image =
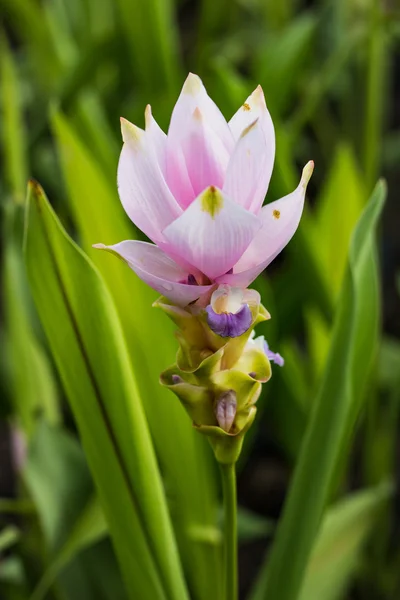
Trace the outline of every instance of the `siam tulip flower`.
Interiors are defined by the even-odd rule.
[[[190,73],[173,111],[167,136],[158,126],[148,105],[145,112],[146,124],[145,131],[121,118],[123,146],[118,168],[119,193],[124,209],[134,223],[152,242],[124,241],[111,246],[96,245],[120,256],[142,280],[161,294],[155,305],[164,311],[178,327],[177,336],[179,347],[175,363],[161,374],[161,383],[177,395],[198,431],[208,436],[220,464],[232,465],[238,458],[245,433],[253,422],[262,385],[271,377],[271,362],[283,366],[283,358],[270,350],[263,336],[255,337],[254,329],[257,324],[270,318],[257,291],[247,288],[284,248],[296,231],[302,213],[307,185],[313,170],[312,160],[305,166],[299,185],[291,194],[262,207],[273,168],[275,149],[274,127],[260,86],[253,92],[228,123],[207,93],[200,79]]]
[[[272,173],[275,151],[274,127],[260,85],[248,98],[228,123],[208,95],[199,77],[189,74],[172,114],[168,135],[162,131],[151,114],[150,105],[145,110],[145,131],[121,118],[122,134],[124,143],[118,167],[118,188],[123,207],[135,225],[147,235],[153,243],[138,241],[124,241],[111,246],[96,245],[120,255],[141,279],[176,305],[184,307],[200,298],[210,298],[212,292],[221,284],[244,289],[258,276],[283,249],[296,231],[303,209],[306,187],[313,170],[312,160],[305,167],[298,187],[289,195],[262,207]],[[213,307],[209,311],[209,324],[216,330],[234,333],[236,322],[239,331],[249,320],[249,310],[241,306],[229,323],[225,316],[219,321],[217,315],[221,313]]]

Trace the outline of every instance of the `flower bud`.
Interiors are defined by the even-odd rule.
[[[237,405],[236,396],[236,392],[233,390],[229,390],[220,395],[215,407],[215,413],[219,426],[225,431],[229,433],[234,421],[236,414]]]

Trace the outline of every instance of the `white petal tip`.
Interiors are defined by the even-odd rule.
[[[130,142],[138,143],[140,140],[144,132],[138,127],[130,122],[126,118],[120,117],[121,127],[121,131],[123,140],[125,143]]]
[[[183,86],[182,91],[182,92],[186,94],[195,96],[201,89],[203,85],[201,79],[196,75],[190,72]]]
[[[259,84],[254,91],[251,96],[252,100],[253,100],[255,105],[258,106],[265,106],[265,98],[263,90],[260,84]]]
[[[305,189],[310,179],[314,169],[314,161],[310,160],[306,165],[303,170],[301,180],[301,184]]]
[[[107,249],[107,246],[105,244],[101,243],[96,243],[98,244],[93,244],[92,247],[96,249]]]
[[[151,104],[147,104],[145,108],[145,115],[146,127],[147,125],[149,120],[151,120],[152,116]]]

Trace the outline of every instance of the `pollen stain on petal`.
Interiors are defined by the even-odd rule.
[[[245,111],[249,111],[251,110],[251,106],[246,102],[242,105],[243,110]]]
[[[279,210],[274,209],[272,214],[275,219],[279,219],[280,218],[280,214],[281,214]]]
[[[258,121],[258,118],[257,118],[249,125],[245,128],[241,134],[241,138],[245,137],[256,125]]]
[[[201,198],[201,210],[208,213],[213,219],[216,217],[223,207],[223,197],[220,191],[214,186],[210,186],[202,193]]]

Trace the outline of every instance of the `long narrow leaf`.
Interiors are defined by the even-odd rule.
[[[282,518],[278,528],[276,539],[268,565],[264,568],[252,599],[277,598],[281,600],[295,600],[298,596],[307,563],[320,522],[338,462],[348,440],[360,406],[359,401],[375,351],[378,315],[378,295],[374,238],[375,227],[385,199],[385,184],[379,183],[353,234],[349,256],[349,262],[336,321],[332,344],[324,377],[307,430]]]
[[[12,54],[5,38],[0,40],[0,80],[2,95],[1,101],[3,114],[2,119],[3,138],[2,142],[5,164],[5,176],[14,199],[18,202],[23,202],[25,194],[25,189],[27,177],[27,172],[25,142],[25,132],[22,114],[22,99],[20,91],[17,68]]]
[[[135,382],[130,369],[123,335],[111,297],[99,274],[87,258],[64,232],[39,185],[31,181],[29,187],[26,226],[25,252],[29,277],[34,299],[77,423],[119,558],[130,598],[183,599],[186,595],[156,460]]]
[[[359,491],[343,499],[330,508],[327,513],[313,549],[300,596],[300,600],[341,600],[345,589],[360,563],[363,546],[375,523],[378,511],[387,500],[393,490],[391,485],[385,483],[375,488]]]

